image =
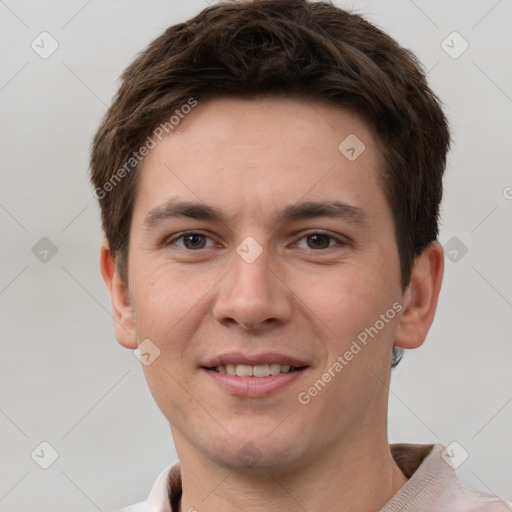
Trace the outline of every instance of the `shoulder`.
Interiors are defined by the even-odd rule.
[[[173,512],[169,500],[169,488],[176,494],[181,491],[181,483],[179,469],[179,462],[177,461],[166,467],[158,476],[149,493],[147,499],[120,509],[114,512]],[[174,489],[178,483],[180,485],[180,489]]]
[[[113,512],[147,512],[147,503],[148,502],[144,501],[142,502],[136,503]]]
[[[447,488],[438,505],[440,511],[445,509],[448,505],[450,510],[464,512],[512,512],[512,502],[508,501],[497,496],[481,492],[468,487],[458,479],[453,481],[451,485]]]
[[[456,475],[452,460],[453,454],[440,444],[428,445],[396,444],[390,446],[393,457],[408,481],[380,512],[386,512],[426,510],[430,512],[512,512],[512,503],[495,496],[471,489],[462,482]]]

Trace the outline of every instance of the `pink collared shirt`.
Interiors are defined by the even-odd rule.
[[[476,491],[470,489],[457,479],[454,469],[442,455],[445,448],[442,444],[429,445],[411,444],[391,444],[390,448],[393,458],[404,474],[409,480],[386,504],[379,512],[512,512],[512,502]],[[179,463],[175,462],[164,470],[158,477],[150,492],[147,500],[122,509],[118,512],[177,512],[182,490]],[[168,488],[171,492],[169,497]]]

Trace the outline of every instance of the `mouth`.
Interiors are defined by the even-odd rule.
[[[269,353],[254,355],[238,353],[226,354],[204,362],[201,368],[210,379],[208,386],[213,385],[224,393],[240,398],[262,398],[279,393],[306,374],[309,368],[303,361],[283,354]]]
[[[205,369],[219,373],[239,377],[245,377],[262,378],[282,374],[286,374],[298,371],[307,367],[305,366],[295,366],[277,363],[257,364],[259,365],[239,364],[229,363],[211,367],[206,367]]]

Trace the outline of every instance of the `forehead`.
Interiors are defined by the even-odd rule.
[[[257,100],[235,99],[217,99],[199,103],[180,123],[177,130],[157,143],[143,162],[136,197],[136,210],[148,211],[167,200],[170,196],[206,202],[234,214],[240,209],[258,215],[278,202],[290,204],[302,200],[342,200],[349,204],[372,201],[376,195],[382,195],[378,181],[380,154],[374,135],[361,118],[347,110],[323,104],[288,98],[270,98]]]
[[[345,155],[349,161],[358,154],[341,153],[351,145],[359,152],[369,145],[371,154],[376,148],[376,138],[367,124],[355,112],[339,107],[323,103],[286,97],[251,99],[219,98],[202,102],[183,119],[166,141],[187,151],[193,146],[196,154],[215,151],[216,155],[236,159],[238,154],[242,154],[245,161],[250,154],[250,149],[254,148],[252,154],[258,162],[266,155],[257,152],[259,148],[264,147],[270,152],[275,147],[284,160],[296,157],[302,158],[301,152],[312,152],[312,156],[321,152],[324,158],[338,159],[340,153]],[[338,146],[348,137],[348,145]],[[250,159],[247,164],[253,163]]]

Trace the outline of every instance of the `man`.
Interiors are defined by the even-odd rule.
[[[388,445],[386,422],[391,368],[400,361],[401,351],[421,346],[433,320],[443,274],[443,249],[437,240],[439,208],[449,135],[446,119],[414,56],[364,19],[327,3],[298,0],[261,0],[213,5],[186,23],[171,27],[155,40],[124,73],[122,85],[94,140],[91,159],[92,180],[100,203],[105,239],[101,247],[101,271],[111,295],[116,337],[121,345],[139,351],[150,390],[170,425],[179,461],[163,470],[146,500],[124,511],[372,511],[509,510],[505,502],[466,489],[456,478],[441,445]]]

